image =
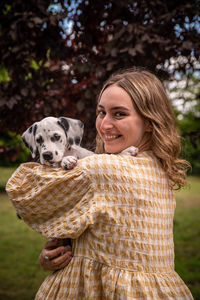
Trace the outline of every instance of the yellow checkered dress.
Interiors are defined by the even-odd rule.
[[[70,171],[42,166],[36,163],[30,163],[22,164],[13,175],[7,184],[7,191],[18,213],[28,225],[46,237],[69,238],[73,239],[73,258],[67,267],[49,275],[42,284],[36,296],[37,300],[51,299],[62,300],[66,299],[75,300],[120,300],[136,299],[161,300],[188,300],[193,298],[187,287],[174,270],[173,220],[175,205],[174,192],[169,188],[166,176],[158,162],[150,152],[143,152],[136,157],[104,154],[91,156],[79,161],[77,167]]]

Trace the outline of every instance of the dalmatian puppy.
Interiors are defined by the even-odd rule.
[[[94,154],[93,152],[81,147],[80,144],[83,136],[84,124],[79,120],[63,117],[58,118],[52,117],[46,117],[40,121],[36,122],[25,131],[22,135],[22,139],[25,145],[30,151],[33,158],[39,158],[40,163],[46,165],[54,167],[61,167],[65,169],[71,169],[75,167],[77,163],[77,160]],[[138,152],[138,149],[132,146],[121,152],[121,154],[136,156]]]
[[[80,144],[83,136],[83,132],[84,126],[82,122],[78,120],[64,117],[57,118],[53,117],[47,117],[38,122],[36,122],[25,131],[22,135],[22,139],[25,145],[30,151],[33,158],[39,157],[40,163],[46,165],[54,167],[58,167],[60,166],[65,169],[71,169],[77,164],[77,160],[85,157],[94,154],[94,153],[81,147]]]

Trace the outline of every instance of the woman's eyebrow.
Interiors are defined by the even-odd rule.
[[[110,109],[115,110],[121,109],[124,110],[128,111],[130,110],[126,107],[122,106],[115,106],[117,107],[113,107]]]
[[[103,106],[99,104],[98,103],[98,107],[103,108],[105,107]]]
[[[111,110],[116,110],[120,109],[128,111],[130,110],[126,107],[122,106],[117,106],[115,107],[111,107]],[[104,106],[100,105],[98,105],[99,108],[103,108],[104,110]]]

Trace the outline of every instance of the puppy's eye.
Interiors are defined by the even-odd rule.
[[[56,141],[60,140],[60,135],[57,134],[57,133],[53,133],[55,134],[51,137],[51,141],[53,142],[57,142]]]
[[[41,136],[37,138],[36,141],[37,143],[41,145],[44,141],[42,137]]]
[[[55,132],[54,136],[53,136],[56,141],[58,141],[60,139],[60,135],[59,135],[56,133]]]

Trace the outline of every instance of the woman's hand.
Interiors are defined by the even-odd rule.
[[[72,250],[70,245],[63,245],[63,240],[55,239],[56,240],[49,241],[46,243],[39,256],[39,262],[42,267],[46,270],[55,271],[63,268],[67,266],[71,260],[72,258]]]

